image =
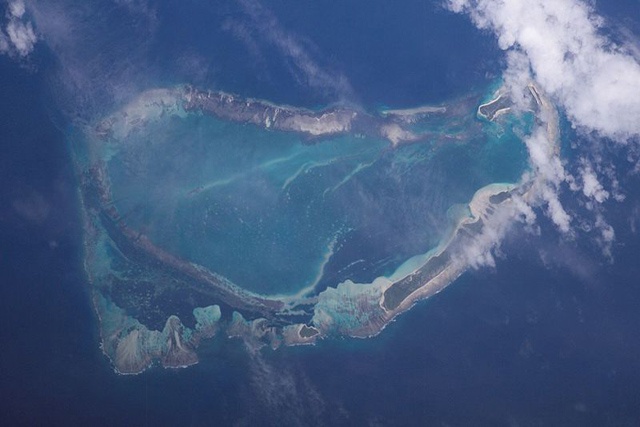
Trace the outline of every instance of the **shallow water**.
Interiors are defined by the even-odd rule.
[[[184,117],[170,116],[136,130],[125,139],[112,141],[102,155],[106,160],[115,207],[131,227],[147,235],[160,247],[221,274],[243,288],[262,294],[292,294],[306,288],[333,286],[347,279],[369,281],[381,274],[390,273],[409,257],[426,252],[437,245],[450,223],[445,212],[453,205],[468,202],[477,189],[492,182],[516,182],[526,167],[526,155],[509,122],[506,126],[474,120],[474,105],[466,102],[463,116],[442,113],[412,127],[433,136],[393,148],[387,140],[358,134],[310,139],[295,133],[276,131],[195,114]]]

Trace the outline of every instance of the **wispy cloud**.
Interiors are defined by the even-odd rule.
[[[238,40],[242,43],[249,52],[253,59],[259,61],[260,63],[264,63],[264,57],[260,49],[256,36],[247,25],[245,22],[235,19],[230,18],[224,21],[222,29],[230,33]]]
[[[492,30],[496,34],[501,49],[523,53],[513,58],[527,61],[510,64],[511,71],[531,71],[535,79],[547,93],[563,106],[572,122],[578,127],[587,132],[595,131],[599,135],[623,141],[640,135],[640,65],[629,49],[611,43],[602,33],[603,20],[597,16],[589,5],[579,0],[448,0],[448,6],[453,11],[467,13],[479,28]]]
[[[51,69],[49,84],[61,109],[75,120],[86,120],[113,103],[124,103],[140,91],[155,77],[157,70],[148,54],[158,23],[152,3],[140,0],[112,0],[101,2],[79,2],[75,0],[41,0],[26,2],[28,15],[32,20],[40,38],[56,58],[56,67]],[[113,22],[126,22],[126,25],[113,26]]]
[[[350,98],[354,92],[348,80],[342,73],[328,69],[320,65],[307,50],[301,40],[292,33],[283,28],[276,16],[270,10],[266,8],[257,0],[237,0],[240,4],[251,21],[252,27],[256,29],[260,35],[262,40],[266,41],[277,49],[292,65],[291,72],[301,84],[340,98]],[[255,52],[257,45],[254,38],[250,37],[247,28],[236,23],[231,28],[243,41],[248,42],[248,48]]]
[[[324,424],[323,419],[326,409],[326,404],[322,397],[304,371],[294,366],[285,366],[272,364],[265,360],[259,352],[250,352],[249,368],[251,377],[252,393],[252,410],[247,417],[249,421],[258,421],[265,424],[298,425],[317,425]]]

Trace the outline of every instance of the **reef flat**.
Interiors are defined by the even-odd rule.
[[[492,184],[477,191],[469,205],[470,215],[460,220],[452,232],[441,246],[431,253],[422,265],[398,280],[393,281],[385,277],[380,277],[370,284],[342,283],[334,290],[320,294],[312,322],[324,335],[339,334],[362,338],[376,336],[396,316],[409,309],[418,301],[433,296],[457,279],[460,275],[470,267],[470,262],[459,255],[461,248],[473,244],[474,240],[482,233],[484,224],[490,222],[493,214],[511,201],[510,193],[516,189],[515,185],[505,184]],[[491,202],[491,198],[498,195],[508,195],[496,203]]]
[[[301,133],[313,137],[352,133],[387,138],[396,144],[403,141],[413,141],[423,136],[412,131],[407,124],[423,121],[430,115],[445,113],[446,108],[427,106],[401,110],[383,110],[378,114],[370,114],[366,112],[342,107],[337,107],[316,111],[283,105],[276,105],[266,101],[254,99],[247,99],[227,93],[198,90],[192,87],[185,87],[182,96],[184,110],[190,112],[197,111],[212,115],[219,118],[236,122],[249,123],[269,129]],[[390,129],[400,130],[390,137]]]
[[[127,105],[77,132],[74,143],[76,164],[79,172],[85,234],[85,265],[100,323],[102,348],[118,373],[135,374],[158,362],[165,367],[184,367],[198,362],[197,349],[202,340],[221,335],[242,338],[251,349],[307,344],[332,336],[368,337],[380,333],[391,320],[420,301],[437,294],[475,264],[468,248],[481,246],[484,234],[503,221],[518,201],[529,197],[530,179],[515,184],[487,184],[477,189],[448,227],[434,226],[447,231],[424,240],[435,243],[392,262],[382,258],[392,269],[360,284],[353,280],[348,266],[357,265],[371,248],[339,236],[358,236],[357,224],[385,203],[401,214],[394,204],[394,195],[380,187],[368,189],[367,209],[351,223],[335,224],[351,207],[347,203],[371,184],[359,177],[371,171],[390,171],[397,175],[371,175],[370,179],[401,179],[402,175],[425,167],[442,150],[478,139],[484,129],[476,114],[490,121],[510,112],[508,96],[501,95],[491,103],[475,107],[467,98],[453,105],[367,112],[345,107],[334,107],[316,111],[183,86],[144,92]],[[214,236],[225,236],[229,227],[238,227],[249,238],[269,232],[276,236],[250,242],[256,255],[238,260],[239,269],[256,269],[263,261],[259,257],[279,249],[259,246],[289,229],[264,227],[267,217],[255,217],[232,210],[229,222],[207,220],[212,215],[219,215],[239,190],[261,183],[257,194],[273,194],[271,199],[254,205],[259,212],[268,202],[277,207],[305,194],[292,184],[307,178],[317,193],[314,200],[301,199],[292,221],[311,218],[310,207],[327,219],[327,239],[316,279],[302,283],[292,295],[249,291],[246,285],[230,279],[215,268],[216,260],[206,265],[202,254],[213,248],[224,254],[226,248]],[[163,141],[149,132],[173,124],[181,129],[208,117],[216,118],[211,129],[227,129],[225,123],[252,126],[261,131],[237,140],[254,155],[261,142],[246,143],[257,135],[274,144],[273,152],[246,171],[227,176],[221,173],[226,161],[218,145],[195,145],[195,157],[185,157],[184,163],[197,170],[191,159],[201,159],[203,173],[193,177],[160,157],[170,147],[180,157],[180,139]],[[533,110],[543,119],[550,143],[557,143],[557,112],[533,83],[530,87]],[[350,257],[332,283],[324,275],[333,257]],[[203,212],[183,225],[177,212]],[[156,230],[152,226],[158,215],[169,218]],[[295,137],[284,146],[278,141],[284,135]],[[436,188],[436,200],[443,200],[444,189]],[[421,218],[422,204],[418,204],[414,216]],[[178,233],[183,237],[175,241],[165,237]],[[305,146],[318,146],[318,151],[300,150]],[[392,226],[392,218],[376,226]],[[213,226],[212,239],[203,232]],[[233,233],[227,242],[241,239]],[[285,255],[297,256],[295,247]],[[192,250],[199,241],[204,249]],[[130,191],[137,184],[142,190]]]

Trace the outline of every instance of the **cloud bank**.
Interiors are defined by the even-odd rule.
[[[467,13],[478,28],[491,30],[496,34],[500,48],[523,54],[511,56],[507,74],[516,77],[530,70],[533,77],[552,98],[561,105],[574,125],[587,133],[594,132],[599,135],[621,141],[639,137],[640,131],[640,65],[629,49],[612,44],[602,33],[604,21],[596,15],[590,6],[578,0],[446,0],[450,11]]]
[[[504,82],[516,104],[526,108],[529,101],[525,95],[527,86],[532,80],[561,108],[579,133],[579,143],[574,146],[580,154],[576,162],[561,159],[559,152],[553,150],[552,135],[547,135],[542,126],[524,139],[532,168],[531,183],[531,191],[526,204],[536,210],[541,209],[563,235],[571,237],[579,230],[596,233],[592,235],[606,257],[611,259],[611,249],[616,234],[604,217],[604,203],[610,200],[621,201],[625,199],[620,190],[614,166],[604,160],[595,140],[602,137],[624,144],[631,151],[635,151],[640,139],[640,68],[637,38],[627,32],[620,46],[606,38],[606,21],[596,14],[592,5],[580,0],[445,0],[446,7],[455,12],[467,14],[479,29],[492,31],[497,38],[499,47],[506,51],[506,69],[503,74]],[[480,265],[493,265],[492,259],[477,257],[497,246],[505,230],[494,227],[479,238],[480,245],[471,252]],[[570,191],[585,212],[568,211],[561,201],[562,191]],[[533,212],[522,217],[523,209],[510,214],[534,230]],[[543,119],[545,121],[557,120],[557,116]]]

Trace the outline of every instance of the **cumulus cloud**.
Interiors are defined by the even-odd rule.
[[[591,165],[588,163],[581,168],[581,175],[583,183],[582,188],[583,194],[587,197],[592,199],[599,203],[603,202],[609,198],[609,193],[604,189],[593,169]]]
[[[554,142],[549,140],[544,127],[538,127],[531,136],[525,138],[525,143],[529,153],[530,162],[534,173],[534,181],[530,191],[530,203],[535,205],[540,204],[546,205],[546,211],[547,215],[562,233],[567,233],[571,230],[571,218],[562,205],[559,198],[560,185],[567,180],[567,174],[561,162],[559,157],[555,152],[555,146]]]
[[[600,244],[604,255],[611,259],[612,255],[611,250],[612,244],[615,240],[615,232],[612,226],[606,222],[605,218],[602,214],[598,214],[595,221],[596,228],[600,234],[597,240]]]
[[[18,0],[9,4],[9,10],[10,15],[16,18],[21,18],[24,14],[26,11],[25,5],[23,1]]]
[[[591,3],[580,0],[445,0],[449,10],[467,14],[479,29],[491,31],[496,35],[499,47],[505,51],[506,67],[503,76],[504,83],[516,106],[523,110],[529,108],[530,100],[526,88],[531,80],[560,107],[577,130],[579,138],[571,145],[581,153],[578,161],[563,161],[553,141],[555,137],[540,126],[524,139],[529,155],[532,172],[522,180],[531,184],[525,203],[534,209],[542,209],[562,233],[571,236],[579,229],[592,235],[606,257],[611,258],[611,248],[615,238],[614,230],[604,217],[604,203],[610,200],[623,201],[625,196],[620,189],[614,166],[603,157],[606,149],[600,136],[625,144],[630,153],[637,151],[640,134],[640,52],[637,36],[627,30],[616,45],[605,34],[612,33],[602,18],[597,15]],[[586,211],[567,211],[561,200],[562,192],[567,189],[579,198],[577,205],[584,207]],[[557,120],[557,117],[542,117],[543,121]]]
[[[37,39],[37,38],[30,23],[24,23],[17,21],[11,21],[8,25],[6,29],[10,41],[17,52],[21,56],[27,56],[32,51]]]
[[[448,0],[448,6],[452,11],[468,13],[478,28],[492,30],[496,34],[500,48],[521,53],[518,59],[526,58],[527,64],[517,63],[518,70],[509,65],[513,74],[530,69],[535,79],[545,91],[564,107],[570,120],[578,127],[587,132],[595,131],[599,135],[622,141],[640,136],[640,65],[629,50],[613,44],[602,35],[603,20],[597,16],[589,5],[579,0]]]
[[[25,57],[29,55],[33,49],[38,39],[31,23],[23,20],[26,10],[25,3],[21,0],[16,0],[9,3],[6,12],[6,17],[8,21],[4,29],[0,29],[0,53]]]

